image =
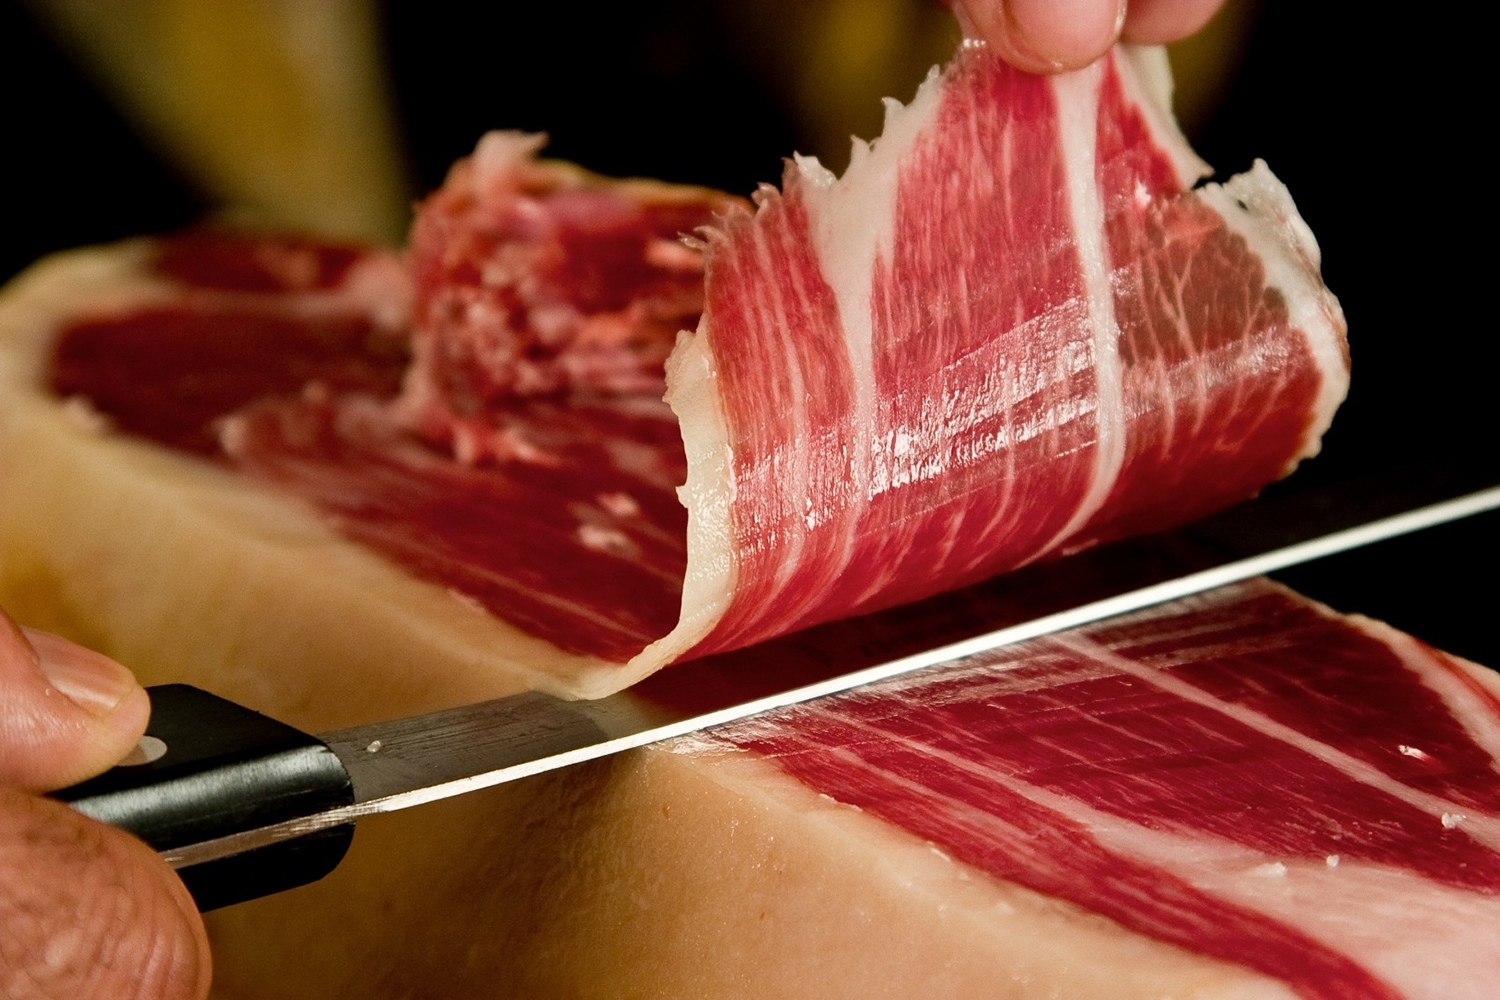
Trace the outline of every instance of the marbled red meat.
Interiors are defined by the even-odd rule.
[[[52,370],[52,387],[60,396],[86,399],[120,431],[152,439],[179,449],[213,456],[220,452],[220,420],[237,410],[268,397],[298,397],[312,384],[330,392],[358,392],[393,396],[410,359],[405,340],[379,330],[368,315],[356,310],[316,317],[212,303],[198,309],[176,303],[77,321],[58,342]]]
[[[1251,581],[1210,594],[983,655],[964,662],[715,730],[691,744],[753,749],[813,789],[907,829],[961,863],[1082,906],[1135,931],[1265,973],[1310,999],[1488,997],[1500,973],[1500,688],[1493,676],[1375,622],[1342,617],[1266,581]]]
[[[1223,186],[1192,186],[1205,171],[1162,110],[1165,67],[1149,52],[1121,50],[1084,71],[1053,78],[1028,77],[971,44],[906,107],[891,110],[885,133],[873,147],[857,146],[849,172],[837,181],[812,160],[791,165],[782,192],[762,191],[756,216],[732,218],[710,242],[707,309],[696,338],[674,356],[671,400],[706,410],[723,425],[704,433],[684,414],[689,463],[690,563],[686,609],[715,608],[666,644],[695,639],[699,653],[751,643],[785,630],[917,598],[994,575],[1057,552],[1179,523],[1249,496],[1313,452],[1348,384],[1342,315],[1317,276],[1317,250],[1285,192],[1262,165]],[[729,567],[695,587],[693,561]]]
[[[269,236],[205,231],[156,240],[136,293],[103,303],[85,303],[55,342],[50,377],[54,393],[81,401],[115,429],[231,464],[312,502],[335,528],[466,602],[569,650],[623,661],[674,625],[684,576],[686,511],[675,496],[686,470],[676,420],[660,399],[635,394],[516,397],[488,408],[482,428],[492,459],[476,465],[455,461],[447,443],[411,433],[397,397],[410,362],[409,292],[402,269],[386,254]]]
[[[247,239],[242,234],[203,229],[180,234],[161,246],[155,267],[161,274],[181,281],[192,287],[232,292],[265,293],[304,293],[333,290],[345,283],[354,265],[369,256],[366,248],[286,235]]]
[[[524,443],[526,455],[477,467],[453,461],[449,453],[403,431],[385,406],[331,397],[268,402],[235,414],[227,424],[223,442],[231,459],[311,501],[342,534],[383,553],[422,578],[440,581],[456,596],[566,650],[623,661],[674,626],[684,572],[686,512],[672,493],[684,473],[676,421],[660,400],[635,397],[516,400],[489,410],[490,431]]]
[[[489,409],[526,397],[569,391],[625,393],[660,396],[665,387],[663,366],[680,330],[695,327],[703,306],[703,262],[701,253],[681,240],[740,204],[734,197],[705,189],[595,178],[568,164],[535,160],[544,138],[496,131],[484,137],[473,155],[455,164],[443,186],[418,211],[408,254],[415,283],[416,365],[404,405],[409,421],[448,445],[466,463],[492,456],[486,428]]]
[[[670,662],[964,585],[1050,555],[1181,522],[1251,495],[1313,452],[1348,384],[1342,317],[1317,275],[1317,249],[1281,187],[1262,165],[1223,186],[1193,184],[1204,171],[1165,114],[1165,65],[1158,52],[1121,49],[1087,70],[1051,79],[1023,75],[971,43],[904,108],[893,104],[883,138],[857,148],[842,180],[806,158],[789,164],[783,191],[763,188],[753,210],[727,196],[642,182],[609,182],[531,158],[536,140],[498,133],[421,210],[406,276],[375,282],[380,256],[260,238],[236,265],[232,238],[164,240],[140,305],[81,310],[60,339],[53,387],[86,395],[120,427],[200,450],[217,434],[236,466],[316,505],[340,530],[425,578],[564,649],[598,658],[574,693],[614,691]],[[81,370],[108,328],[132,339],[166,299],[198,317],[220,315],[225,343],[190,347],[199,319],[163,322],[164,345],[198,353],[169,365],[190,406],[109,388],[109,372]],[[214,370],[240,355],[235,332],[265,316],[269,340],[302,345],[284,353],[285,371],[256,357],[227,380]],[[362,315],[380,332],[401,328],[415,310],[414,362],[396,396],[388,382],[389,343],[361,338]],[[703,303],[703,316],[667,360],[668,398],[682,434],[651,397],[668,336]]]

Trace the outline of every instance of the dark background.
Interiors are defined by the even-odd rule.
[[[1483,138],[1490,128],[1489,46],[1479,31],[1457,31],[1450,17],[1334,15],[1325,6],[1270,0],[1262,5],[1244,59],[1214,117],[1194,140],[1200,152],[1227,175],[1263,157],[1286,183],[1323,248],[1325,278],[1347,310],[1354,363],[1353,388],[1318,457],[1299,470],[1295,484],[1392,469],[1411,479],[1500,483],[1496,430],[1493,210]],[[487,15],[453,2],[393,3],[385,8],[388,54],[409,150],[413,192],[429,190],[485,129],[498,126],[550,131],[551,153],[611,174],[651,175],[748,193],[756,182],[777,178],[780,158],[800,144],[781,95],[747,64],[724,5],[685,0],[599,5],[494,5]],[[0,244],[0,278],[11,275],[46,251],[185,225],[210,205],[146,147],[13,0],[0,0],[0,86],[5,94],[5,149],[0,168],[7,204]],[[1379,616],[1463,655],[1500,665],[1494,606],[1500,520],[1491,516],[1284,574],[1286,581],[1341,608]]]

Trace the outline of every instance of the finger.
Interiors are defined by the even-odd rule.
[[[1126,41],[1143,44],[1163,44],[1179,40],[1200,30],[1223,5],[1224,0],[1130,0],[1129,8],[1122,31]]]
[[[101,772],[119,761],[140,739],[149,715],[149,699],[129,671],[114,661],[45,632],[19,628],[0,613],[0,784],[35,791],[61,788]]]
[[[212,963],[202,922],[182,882],[147,846],[122,832],[93,821],[56,802],[0,788],[0,997],[32,1000],[200,1000],[207,995]]]
[[[1055,72],[1084,66],[1101,56],[1117,39],[1126,15],[1126,0],[955,0],[954,7],[967,34],[986,40],[1009,62],[1020,68],[1035,72]]]

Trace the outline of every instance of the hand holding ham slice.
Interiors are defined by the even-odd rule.
[[[1013,65],[1032,72],[1043,73],[1079,69],[1100,57],[1118,40],[1141,44],[1161,44],[1176,41],[1198,31],[1223,4],[1223,0],[1078,0],[1060,3],[1055,0],[949,0],[968,34],[987,41]]]

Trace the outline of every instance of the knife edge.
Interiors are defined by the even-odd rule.
[[[573,702],[534,692],[433,713],[330,732],[320,737],[345,765],[354,784],[355,802],[309,815],[160,852],[165,861],[179,869],[210,862],[375,815],[421,805],[609,755],[969,657],[999,647],[1088,624],[1500,507],[1500,485],[1162,580],[995,628],[979,634],[781,691],[712,708],[673,708],[648,700],[632,690],[593,701]],[[672,671],[694,670],[692,663]]]

